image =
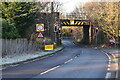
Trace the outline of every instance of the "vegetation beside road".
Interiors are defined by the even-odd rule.
[[[119,13],[119,8],[120,2],[88,2],[90,3],[86,3],[86,5],[84,7],[84,11],[86,11],[89,17],[93,22],[94,25],[95,23],[96,27],[98,27],[99,30],[105,33],[106,37],[109,39],[118,40],[118,34],[119,36],[118,32],[119,18],[120,14]]]
[[[36,7],[36,3],[30,2],[3,2],[1,3],[0,3],[2,6],[2,16],[3,26],[3,30],[2,34],[3,34],[2,38],[9,39],[17,38],[21,37],[22,38],[26,38],[28,35],[27,30],[29,30],[30,26],[34,24],[36,17],[36,15],[35,15],[38,10],[37,5]],[[13,32],[12,33],[13,29],[11,32],[11,30],[13,27],[14,25],[15,31]],[[10,38],[8,34],[12,34],[11,37]],[[8,24],[13,24],[10,26],[8,26]],[[13,34],[16,34],[16,36],[14,35]],[[19,33],[19,37],[18,35]]]

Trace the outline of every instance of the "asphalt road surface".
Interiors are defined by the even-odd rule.
[[[15,65],[11,67],[4,69],[2,74],[3,78],[105,78],[107,73],[108,73],[108,58],[104,53],[99,50],[85,47],[80,47],[76,45],[72,42],[65,40],[64,39],[63,44],[66,48],[61,51],[56,53],[49,56],[44,57],[33,61],[22,63],[18,65]],[[108,75],[109,77],[109,74]]]

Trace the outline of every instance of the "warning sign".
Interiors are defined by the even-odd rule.
[[[45,50],[54,50],[54,45],[45,45]]]
[[[40,32],[37,37],[39,38],[43,38],[44,37],[41,32]]]
[[[44,24],[36,24],[36,30],[37,32],[44,31]]]
[[[70,20],[70,24],[73,25],[74,25],[74,20]]]

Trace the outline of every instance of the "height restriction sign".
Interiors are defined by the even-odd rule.
[[[70,20],[70,24],[73,25],[74,25],[74,20]]]
[[[36,30],[37,32],[44,31],[44,24],[36,24]]]

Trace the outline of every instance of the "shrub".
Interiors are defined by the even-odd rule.
[[[20,37],[20,34],[19,36],[18,31],[15,25],[15,23],[11,23],[6,21],[7,20],[1,20],[2,22],[2,38],[5,39],[15,39]]]

